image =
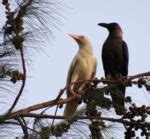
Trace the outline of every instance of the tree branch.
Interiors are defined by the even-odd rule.
[[[80,119],[89,119],[102,120],[114,122],[125,124],[132,125],[130,124],[135,125],[137,125],[142,127],[142,126],[150,128],[150,123],[144,122],[146,123],[141,123],[133,122],[132,120],[132,122],[125,120],[121,118],[119,119],[115,118],[103,117],[99,117],[85,116],[78,116],[75,118]],[[41,118],[56,119],[67,119],[67,117],[63,116],[50,115],[42,114],[28,113],[24,113],[20,115],[20,116],[24,117],[28,117]],[[12,118],[15,117],[14,115]]]
[[[68,86],[67,86],[60,90],[60,92],[56,99],[54,100],[49,101],[34,105],[21,110],[17,111],[13,113],[12,112],[12,116],[25,113],[30,113],[28,112],[34,111],[48,107],[51,107],[56,105],[60,105],[70,102],[74,99],[76,98],[72,97],[72,96],[66,99],[62,99],[60,98],[65,91],[68,87],[74,84],[84,82],[91,81],[95,82],[94,81],[109,83],[111,82],[112,83],[121,83],[118,81],[109,80],[105,79],[100,79],[102,80],[82,80],[72,83]],[[128,81],[130,80],[133,80],[137,78],[139,78],[145,76],[150,76],[150,72],[146,72],[144,73],[139,74],[132,76],[128,77],[130,78],[124,79]],[[100,90],[103,89],[103,91],[109,88],[107,87],[103,87],[105,88],[100,88]],[[79,96],[77,97],[81,98],[84,96],[82,94]]]

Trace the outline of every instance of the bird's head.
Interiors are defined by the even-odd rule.
[[[81,50],[82,49],[83,49],[90,52],[91,51],[92,53],[92,45],[90,41],[86,36],[82,35],[69,34],[69,36],[71,36],[78,44]]]
[[[79,45],[83,45],[89,42],[86,36],[82,35],[69,34],[69,36],[71,36]]]
[[[122,29],[121,28],[119,24],[117,23],[99,23],[98,25],[107,29],[108,30],[110,35],[113,35],[118,37],[122,37],[123,35]]]

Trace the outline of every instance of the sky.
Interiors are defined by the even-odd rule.
[[[128,45],[130,59],[129,60],[129,75],[134,75],[143,72],[150,71],[150,46],[149,42],[150,38],[150,17],[149,19],[150,7],[149,9],[150,1],[148,0],[125,0],[127,1],[119,0],[78,0],[62,0],[61,2],[65,5],[63,9],[63,14],[62,25],[58,27],[60,30],[55,29],[54,32],[55,39],[51,40],[44,49],[44,53],[42,52],[35,52],[32,57],[33,59],[32,65],[28,66],[28,77],[25,92],[24,92],[18,108],[22,108],[28,106],[54,99],[58,94],[60,89],[64,87],[66,83],[66,79],[68,70],[71,62],[78,50],[78,46],[76,42],[68,35],[70,33],[86,35],[91,41],[93,45],[94,54],[98,61],[98,65],[97,70],[96,77],[100,77],[104,76],[104,74],[101,57],[101,52],[102,46],[104,42],[108,35],[107,30],[96,25],[101,22],[107,22],[105,23],[115,22],[119,23],[122,28],[124,35],[124,39]],[[132,88],[127,88],[126,95],[131,95],[134,101],[139,105],[143,104],[150,105],[150,96],[144,88],[140,89],[134,87]],[[1,4],[0,6],[0,11],[1,15],[0,22],[0,27],[4,24],[4,14],[3,9]],[[58,113],[62,115],[62,110],[59,110]],[[51,109],[51,115],[54,111],[54,109]]]

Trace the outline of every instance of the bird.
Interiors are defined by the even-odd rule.
[[[69,86],[67,89],[66,91],[67,97],[67,98],[79,93],[83,92],[83,90],[90,84],[86,82],[82,82],[75,84],[74,84],[70,86],[69,85],[74,82],[76,82],[82,80],[90,80],[94,78],[96,73],[97,66],[97,62],[95,57],[93,54],[93,50],[92,45],[90,41],[86,36],[82,35],[69,34],[77,43],[79,45],[79,49],[77,53],[73,59],[72,61],[68,72],[66,86]],[[70,117],[74,115],[79,104],[74,100],[70,101],[72,102],[67,103],[64,110],[64,114],[62,114],[66,117]]]
[[[99,23],[98,25],[107,29],[109,33],[109,34],[103,45],[102,50],[102,55],[101,53],[102,59],[103,67],[105,74],[106,79],[109,79],[116,80],[121,76],[126,76],[128,75],[129,55],[127,43],[123,40],[123,32],[119,24],[114,22],[112,23]],[[123,114],[123,113],[125,109],[124,100],[126,88],[125,86],[121,85],[117,90],[119,91],[113,91],[110,94],[112,98],[112,102],[116,112],[119,115]]]

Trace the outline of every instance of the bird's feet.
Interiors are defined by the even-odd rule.
[[[79,90],[78,90],[78,94],[80,95],[82,95],[86,92]]]
[[[72,90],[70,91],[74,99],[76,98],[80,98],[81,95],[77,93]]]

